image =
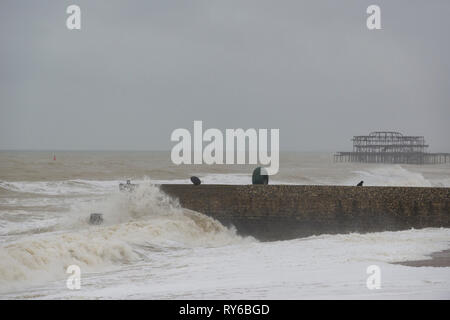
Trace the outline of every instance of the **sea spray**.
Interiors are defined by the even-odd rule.
[[[243,238],[237,235],[235,230],[225,227],[215,220],[200,213],[181,208],[177,201],[162,193],[159,188],[145,180],[133,193],[114,193],[101,200],[72,208],[71,214],[76,216],[69,224],[69,219],[59,226],[60,231],[44,234],[34,235],[16,242],[5,244],[0,247],[0,282],[3,288],[12,282],[39,282],[51,279],[60,279],[66,277],[65,271],[68,266],[74,264],[79,266],[83,272],[90,272],[136,262],[145,258],[148,248],[163,248],[167,246],[183,248],[196,247],[213,247],[255,241],[251,238]],[[86,222],[90,211],[103,212],[105,219],[105,226],[91,226]],[[61,230],[65,224],[68,230]]]
[[[387,166],[372,168],[371,169],[354,171],[353,173],[358,176],[351,181],[353,182],[361,178],[364,182],[364,185],[373,186],[406,186],[427,187],[431,187],[434,185],[424,177],[421,173],[415,172],[410,171],[404,168],[400,165],[393,165],[391,166]]]

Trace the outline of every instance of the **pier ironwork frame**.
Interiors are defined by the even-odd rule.
[[[450,153],[427,153],[428,144],[426,144],[424,136],[406,136],[399,132],[391,131],[375,131],[368,135],[354,136],[352,140],[353,142],[353,152],[337,152],[334,156],[334,162],[355,162],[378,163],[418,164],[440,164],[450,162]]]

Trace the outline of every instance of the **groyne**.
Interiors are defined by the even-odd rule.
[[[410,187],[366,187],[332,186],[280,185],[178,185],[167,184],[160,187],[162,191],[177,199],[183,207],[203,213],[216,219],[228,226],[233,225],[241,235],[250,235],[262,240],[282,240],[326,233],[333,234],[337,233],[390,231],[430,227],[450,227],[450,188]]]

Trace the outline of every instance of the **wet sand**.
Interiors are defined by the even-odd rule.
[[[393,264],[398,264],[407,266],[418,267],[450,267],[450,249],[430,254],[431,259],[422,260],[410,261],[396,262]]]

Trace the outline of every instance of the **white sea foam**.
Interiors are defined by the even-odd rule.
[[[362,171],[363,170],[353,172],[362,180],[363,180],[365,185],[380,186],[406,186],[427,187],[431,187],[434,185],[428,180],[420,173],[411,171],[406,169],[399,165],[393,165],[391,166],[384,166]]]
[[[7,175],[15,179],[55,179],[55,181],[0,181],[0,298],[199,298],[247,299],[274,298],[450,298],[450,268],[416,268],[389,264],[394,261],[428,258],[426,254],[449,248],[450,229],[428,229],[366,234],[324,235],[295,240],[264,243],[242,238],[216,221],[201,214],[180,208],[176,201],[163,195],[154,184],[169,183],[190,183],[190,175],[198,175],[204,184],[251,184],[251,172],[229,174],[222,170],[194,172],[195,168],[189,166],[179,171],[146,161],[137,159],[129,177],[142,186],[132,193],[119,193],[117,184],[126,178],[130,164],[128,160],[113,164],[118,171],[102,170],[111,163],[101,164],[102,154],[98,163],[74,162],[64,170],[55,170],[53,164],[43,172],[30,170],[30,175],[21,176],[22,166],[16,169],[19,175]],[[450,187],[449,166],[425,166],[358,164],[334,164],[325,158],[299,156],[290,160],[286,167],[282,162],[280,174],[270,179],[270,184],[317,184],[354,185],[362,179],[366,185]],[[82,270],[82,291],[72,291],[65,288],[65,268],[71,264],[79,264]],[[371,264],[380,265],[382,272],[382,290],[370,291],[365,286],[367,266]],[[104,214],[104,224],[100,226],[88,226],[89,213],[99,212]],[[154,169],[160,179],[146,179],[141,176],[147,172],[147,166]],[[85,174],[87,164],[93,169]],[[33,162],[26,168],[34,168]]]
[[[71,221],[67,220],[59,225],[58,229],[70,227],[70,231],[61,231],[43,235],[35,235],[25,239],[5,244],[0,248],[0,282],[5,288],[13,282],[33,282],[64,277],[67,266],[74,264],[79,265],[83,270],[93,271],[108,267],[140,261],[145,253],[145,248],[163,247],[168,246],[181,248],[198,246],[209,247],[220,246],[249,241],[254,241],[250,238],[244,239],[236,235],[234,230],[226,228],[217,221],[199,213],[181,208],[178,203],[162,193],[157,187],[148,182],[141,184],[133,193],[116,193],[99,202],[87,203],[77,208],[72,209]],[[105,226],[89,226],[87,222],[89,212],[97,211],[104,212]]]
[[[16,181],[12,182],[0,181],[0,188],[16,192],[37,194],[44,195],[71,195],[94,194],[104,194],[110,192],[116,188],[117,188],[118,181],[103,181],[81,180],[69,180],[65,181]]]
[[[83,285],[87,287],[77,292],[61,289],[59,284],[50,284],[46,286],[3,296],[9,298],[31,297],[40,294],[45,298],[132,298],[159,299],[164,298],[205,299],[308,299],[347,298],[372,299],[395,298],[435,298],[446,299],[450,298],[450,268],[417,268],[391,264],[390,262],[414,259],[426,259],[428,253],[448,248],[450,229],[429,229],[364,234],[324,235],[287,241],[267,242],[241,242],[228,246],[209,248],[201,246],[186,250],[155,251],[148,254],[148,260],[124,266],[120,269],[106,273],[84,274]],[[366,287],[367,269],[369,265],[378,265],[381,270],[381,290],[370,290]]]

